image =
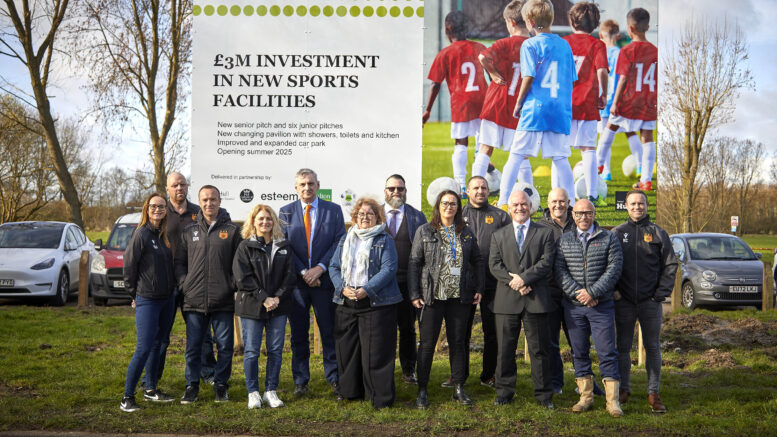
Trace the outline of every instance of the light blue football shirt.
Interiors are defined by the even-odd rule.
[[[610,110],[611,106],[617,86],[619,75],[615,72],[620,49],[617,45],[613,47],[607,47],[607,55],[609,72],[607,102],[605,108],[600,111],[600,117],[610,117]]]
[[[521,48],[520,56],[521,72],[522,77],[532,76],[534,80],[523,104],[517,130],[530,131],[550,131],[569,135],[572,116],[572,101],[573,83],[577,80],[577,76],[572,52],[568,43],[556,34],[546,33],[540,33],[524,42]]]

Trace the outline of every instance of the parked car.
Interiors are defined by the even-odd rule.
[[[123,274],[123,258],[124,252],[141,217],[141,213],[132,213],[121,216],[117,219],[104,246],[101,239],[95,240],[95,245],[99,253],[91,263],[91,291],[95,304],[100,305],[106,304],[108,299],[118,299],[131,300],[130,296],[125,290]]]
[[[43,221],[8,222],[0,225],[0,296],[24,298],[50,296],[50,300],[53,305],[62,306],[67,302],[70,293],[79,289],[79,264],[82,251],[89,252],[90,260],[97,255],[94,245],[86,237],[82,229],[74,223]]]
[[[760,309],[762,301],[763,270],[764,266],[760,253],[754,253],[748,245],[740,238],[729,234],[709,233],[690,233],[670,235],[675,254],[681,262],[682,277],[681,300],[684,307],[692,309],[698,306],[732,306],[753,305]]]

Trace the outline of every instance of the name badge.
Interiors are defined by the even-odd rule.
[[[462,275],[461,274],[461,268],[459,267],[451,267],[450,270],[451,275],[458,276]]]

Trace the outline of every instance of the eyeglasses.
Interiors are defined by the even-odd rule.
[[[149,204],[149,210],[164,210],[166,207],[166,205],[163,205]]]
[[[357,214],[357,218],[361,219],[368,218],[373,218],[376,216],[375,214],[371,212],[367,213],[361,213],[361,212]]]
[[[594,211],[576,211],[574,212],[573,213],[575,218],[589,217],[593,217],[594,213]]]
[[[439,203],[442,208],[453,208],[458,206],[457,202],[450,202],[443,201]]]
[[[404,192],[406,191],[406,187],[403,187],[400,186],[396,187],[385,187],[385,189],[392,193],[396,191],[400,193]]]

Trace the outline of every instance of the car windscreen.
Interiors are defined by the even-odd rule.
[[[744,241],[736,237],[710,236],[702,236],[688,238],[688,245],[690,250],[691,258],[698,260],[757,260],[756,256]]]
[[[12,223],[0,226],[0,248],[21,248],[44,249],[55,249],[59,247],[62,235],[65,225],[61,223]]]
[[[111,250],[119,250],[124,251],[126,248],[137,225],[138,224],[129,224],[126,223],[122,224],[117,224],[112,231],[107,244],[105,248]]]

